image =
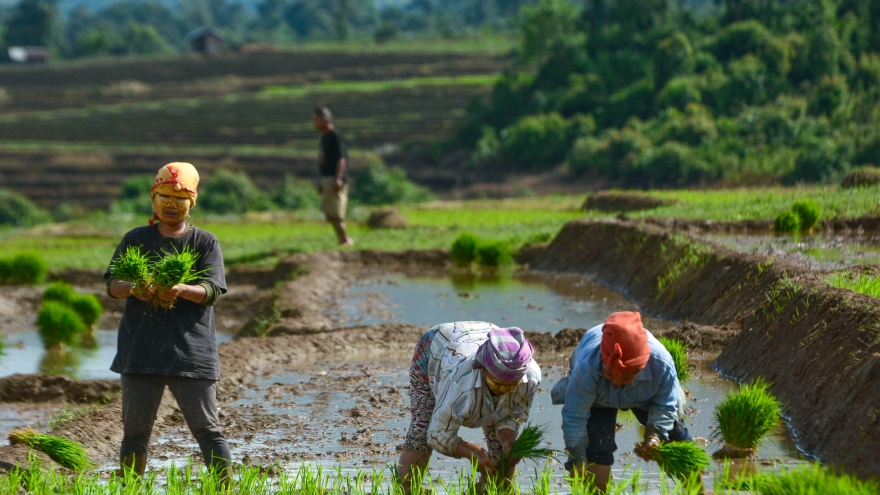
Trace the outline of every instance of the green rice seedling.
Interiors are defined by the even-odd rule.
[[[167,253],[154,264],[153,269],[153,280],[154,284],[158,289],[167,290],[178,284],[185,284],[196,280],[210,269],[206,269],[197,271],[192,271],[199,258],[199,254],[194,252],[191,247],[185,245],[184,250]],[[158,299],[158,295],[154,297],[154,302],[165,309],[169,309],[173,307],[175,301],[165,301]]]
[[[58,282],[54,282],[49,285],[43,293],[42,298],[43,301],[57,301],[67,303],[73,299],[77,294],[71,285],[64,282]]]
[[[504,240],[498,239],[496,240],[483,240],[478,243],[476,250],[476,257],[479,264],[485,266],[506,266],[513,265],[515,262],[512,255],[510,242]]]
[[[41,283],[45,278],[49,269],[48,264],[40,257],[34,254],[24,253],[7,260],[4,260],[0,269],[0,283],[15,285],[28,285]]]
[[[154,261],[153,257],[141,252],[141,246],[129,246],[116,259],[111,262],[110,271],[112,277],[127,282],[134,283],[139,290],[144,290],[150,287],[153,283],[152,271],[151,267]]]
[[[95,326],[103,313],[103,307],[97,297],[92,294],[75,294],[69,304],[80,316],[87,327],[91,328]]]
[[[738,392],[730,394],[715,406],[714,421],[717,426],[713,436],[721,436],[727,446],[715,453],[715,457],[729,457],[733,458],[746,456],[754,452],[767,433],[779,424],[780,418],[780,403],[768,390],[769,384],[761,378],[752,383],[743,385]]]
[[[546,426],[540,426],[527,424],[517,438],[511,450],[502,453],[499,457],[497,464],[497,471],[500,473],[507,473],[510,468],[510,460],[517,457],[526,460],[531,460],[535,462],[553,457],[556,451],[552,449],[544,447],[540,447],[544,440],[544,436],[547,430]]]
[[[661,470],[684,482],[694,479],[712,463],[708,454],[701,448],[692,442],[668,442],[659,446],[652,452],[652,456],[659,466]]]
[[[469,232],[463,232],[456,237],[451,246],[450,257],[453,262],[459,265],[468,265],[476,261],[477,255],[477,246],[480,241],[478,236]]]
[[[690,364],[688,360],[687,350],[687,346],[677,339],[666,337],[657,337],[657,339],[667,350],[670,354],[674,362],[678,378],[680,383],[684,383],[691,377]]]
[[[875,495],[880,492],[880,483],[874,480],[863,481],[851,476],[833,471],[818,464],[813,464],[807,467],[798,468],[772,476],[762,476],[757,485],[757,492],[763,495],[787,495],[791,494],[806,495]]]
[[[48,348],[63,348],[67,345],[72,345],[78,342],[81,334],[87,328],[78,313],[66,304],[56,301],[45,301],[39,310],[36,323],[43,343]]]
[[[825,279],[827,283],[832,286],[849,290],[880,299],[880,277],[867,274],[858,274],[854,276],[844,272],[838,272],[835,276]]]
[[[7,435],[11,444],[24,444],[35,450],[43,452],[60,465],[72,470],[80,472],[89,469],[92,465],[84,448],[78,443],[62,437],[52,436],[38,433],[28,428],[12,431]]]
[[[791,211],[786,211],[777,216],[774,223],[774,232],[782,234],[787,233],[795,233],[801,231],[800,219],[798,215]]]
[[[794,203],[791,209],[799,218],[800,228],[803,231],[807,231],[813,228],[817,223],[820,217],[820,210],[816,203],[810,200],[805,200]]]

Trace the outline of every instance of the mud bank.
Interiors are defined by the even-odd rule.
[[[768,232],[772,233],[774,220],[762,220],[756,219],[736,221],[717,221],[701,219],[690,219],[649,217],[642,220],[644,223],[664,228],[695,233],[751,233]],[[854,218],[836,218],[822,220],[815,230],[827,233],[868,232],[880,232],[880,216],[865,216]],[[631,220],[624,214],[617,218],[622,221]]]
[[[880,306],[876,299],[825,285],[819,276],[798,265],[758,254],[741,254],[687,234],[675,233],[652,224],[620,220],[583,220],[568,223],[533,266],[545,270],[587,273],[641,301],[649,310],[664,317],[722,327],[736,334],[719,355],[715,364],[721,372],[743,382],[762,376],[772,382],[772,389],[784,403],[785,411],[803,449],[824,461],[861,476],[880,476],[880,459],[875,448],[880,442],[880,415],[877,408],[880,387]]]

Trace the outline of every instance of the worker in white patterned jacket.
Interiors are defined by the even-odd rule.
[[[500,455],[512,447],[522,424],[528,420],[531,403],[541,381],[541,370],[533,358],[533,348],[519,328],[500,328],[487,322],[453,322],[434,326],[423,335],[415,349],[410,370],[410,393],[412,420],[398,465],[398,480],[403,490],[408,493],[413,485],[419,486],[433,450],[452,457],[469,459],[483,475],[498,475],[501,482],[509,482],[514,476],[517,459],[513,459],[509,472],[496,474],[496,463]],[[485,435],[488,452],[481,446],[464,440],[457,433],[461,426],[472,428],[482,427]]]

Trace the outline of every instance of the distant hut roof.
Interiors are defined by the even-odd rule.
[[[50,51],[48,47],[42,46],[10,46],[7,51],[11,61],[20,63],[39,62],[47,62],[50,57]]]
[[[211,26],[202,26],[186,34],[186,41],[192,41],[210,35],[217,37],[221,40],[225,40],[226,35],[220,30]]]

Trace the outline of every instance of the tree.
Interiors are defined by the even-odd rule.
[[[6,46],[47,46],[51,44],[54,24],[57,14],[57,10],[54,4],[54,0],[21,0],[7,21],[3,39]]]

